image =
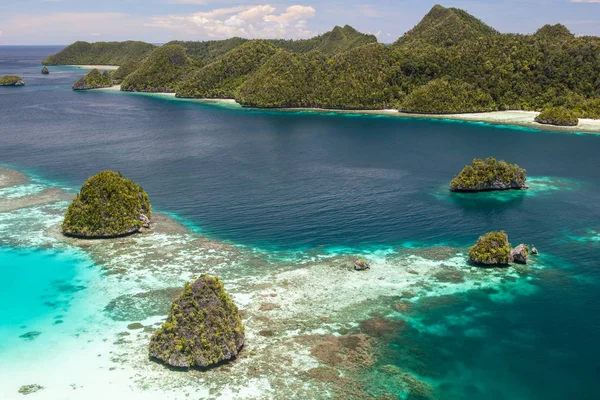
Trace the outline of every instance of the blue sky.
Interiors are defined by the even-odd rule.
[[[368,1],[362,0],[328,1],[300,0],[271,2],[267,0],[93,0],[0,0],[0,45],[35,44],[68,44],[77,40],[96,41],[123,40],[131,39],[158,43],[175,39],[192,40],[220,39],[232,36],[301,38],[308,37],[330,30],[333,26],[349,24],[361,31],[376,34],[381,42],[392,42],[417,23],[434,4],[439,3],[445,6],[462,8],[502,32],[531,33],[546,23],[563,23],[575,34],[600,35],[600,0],[472,0],[454,1],[380,0]]]

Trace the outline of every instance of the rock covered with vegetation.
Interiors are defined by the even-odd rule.
[[[526,171],[515,164],[510,164],[504,161],[497,161],[494,157],[489,157],[484,160],[480,159],[474,159],[471,165],[465,166],[458,176],[453,179],[450,184],[450,190],[458,192],[472,192],[496,190],[522,189],[528,187],[526,184]]]
[[[214,366],[222,362],[231,360],[237,357],[243,346],[245,338],[244,329],[238,309],[230,297],[226,292],[222,283],[217,277],[203,275],[192,283],[186,283],[183,291],[174,301],[166,321],[158,331],[152,336],[149,348],[149,356],[173,367],[186,368],[199,367],[204,368]]]
[[[50,56],[43,60],[41,64],[48,65],[122,65],[129,61],[142,61],[157,47],[151,44],[138,41],[112,42],[102,42],[90,43],[83,41],[78,41],[68,46],[56,54]]]
[[[110,72],[106,71],[102,74],[98,69],[94,69],[77,81],[72,87],[73,90],[87,90],[94,89],[111,87],[113,82]]]
[[[67,209],[62,226],[63,233],[68,236],[87,238],[107,238],[123,236],[137,232],[143,227],[149,227],[151,219],[151,205],[147,193],[139,186],[131,180],[124,178],[120,172],[103,171],[87,180],[82,187],[80,192]]]
[[[464,113],[493,111],[497,109],[493,99],[489,94],[478,88],[461,81],[457,80],[450,82],[440,79],[431,81],[424,85],[415,89],[407,96],[402,104],[401,111],[405,112],[431,114]]]
[[[564,107],[553,107],[544,110],[536,116],[535,121],[542,124],[546,124],[558,126],[578,126],[579,120],[574,113]]]
[[[508,240],[507,234],[503,231],[497,232],[489,232],[479,238],[476,244],[469,249],[469,258],[472,263],[480,265],[492,266],[495,265],[509,265],[513,260],[511,254],[511,246]]]
[[[44,66],[41,71],[41,75],[42,74],[46,75],[50,73],[50,72],[47,66]]]
[[[8,75],[0,77],[0,86],[22,86],[25,84],[23,78],[19,76],[13,75]]]

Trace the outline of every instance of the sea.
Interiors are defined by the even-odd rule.
[[[337,112],[246,109],[231,103],[176,99],[172,96],[101,90],[75,92],[70,86],[90,70],[73,66],[50,66],[50,75],[41,75],[41,59],[62,49],[58,46],[0,46],[0,75],[13,74],[24,77],[24,87],[0,87],[0,357],[0,399],[18,399],[23,385],[39,385],[31,399],[134,399],[344,399],[589,400],[600,399],[600,134],[543,131],[506,125]],[[148,340],[167,315],[170,303],[184,283],[203,273],[219,275],[241,310],[246,330],[246,345],[238,360],[212,370],[174,371],[148,359]],[[154,231],[109,241],[81,241],[61,237],[60,224],[67,204],[88,177],[107,169],[119,171],[146,189],[156,215]],[[448,183],[472,159],[490,156],[518,164],[527,170],[529,190],[470,194],[450,193]],[[468,265],[467,252],[481,234],[504,229],[511,243],[534,245],[541,253],[526,266],[484,268]],[[351,265],[358,256],[371,262],[371,270],[356,272]],[[366,345],[349,346],[347,337],[363,340]]]

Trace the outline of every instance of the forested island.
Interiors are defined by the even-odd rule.
[[[462,10],[436,5],[416,26],[390,45],[379,44],[375,36],[361,33],[349,26],[336,27],[331,31],[308,40],[250,40],[238,38],[217,41],[195,42],[174,41],[161,46],[138,42],[87,43],[79,41],[43,61],[48,65],[84,64],[119,65],[119,69],[111,73],[113,84],[120,84],[123,91],[175,93],[177,97],[234,99],[243,106],[267,108],[310,108],[371,110],[394,109],[409,113],[446,114],[512,110],[546,111],[552,118],[540,118],[538,122],[571,126],[579,118],[600,118],[600,38],[592,36],[576,37],[563,25],[545,25],[532,35],[503,34]]]

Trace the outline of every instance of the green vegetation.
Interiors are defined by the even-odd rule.
[[[235,98],[239,88],[245,81],[247,76],[255,71],[259,68],[271,57],[278,51],[277,48],[267,41],[257,40],[245,43],[219,58],[214,62],[191,74],[189,78],[182,83],[177,93],[177,97],[218,98]]]
[[[24,81],[22,77],[13,75],[8,75],[0,77],[0,86],[22,86],[24,85]]]
[[[112,75],[113,83],[118,85],[128,76],[134,72],[140,67],[141,63],[140,61],[127,61],[120,66],[117,70],[113,71]]]
[[[202,66],[211,63],[221,56],[225,55],[230,51],[248,42],[248,39],[234,37],[229,39],[199,42],[195,41],[172,41],[166,44],[169,45],[179,45],[186,49],[189,58],[193,60]]]
[[[359,32],[347,24],[344,28],[337,26],[331,31],[310,39],[300,40],[272,40],[273,44],[278,47],[296,53],[307,53],[316,50],[328,55],[334,55],[340,53],[368,44],[377,43],[377,39],[374,35],[366,34]]]
[[[459,80],[451,82],[440,80],[433,80],[411,92],[406,98],[402,105],[402,111],[417,113],[429,113],[433,114],[478,112],[491,111],[496,109],[494,102],[490,95],[482,90]]]
[[[102,42],[90,43],[82,41],[78,41],[68,46],[56,54],[50,56],[43,60],[41,64],[48,65],[122,65],[128,61],[140,61],[146,58],[156,46],[147,43],[136,41],[114,42]]]
[[[410,44],[416,45],[429,44],[440,46],[450,46],[459,44],[464,41],[472,41],[483,37],[498,36],[498,32],[481,21],[462,10],[454,8],[446,8],[439,5],[435,5],[419,24],[402,36],[394,45],[399,46]]]
[[[600,118],[600,37],[576,37],[562,25],[545,25],[532,35],[502,34],[462,10],[435,6],[421,22],[390,46],[377,45],[375,36],[360,33],[348,26],[340,27],[311,39],[292,41],[286,40],[252,41],[236,38],[220,41],[194,42],[174,42],[129,60],[142,63],[133,73],[130,68],[119,73],[119,79],[123,79],[123,90],[176,92],[181,97],[233,97],[242,105],[256,107],[314,107],[338,109],[376,109],[391,108],[420,113],[460,113],[514,109],[519,110],[543,110],[555,107],[566,107],[576,118]],[[101,63],[100,45],[78,42],[60,53],[72,53],[92,58],[85,63]],[[106,45],[108,58],[113,56],[117,44]]]
[[[376,109],[389,108],[399,105],[403,94],[394,82],[395,72],[393,66],[395,59],[394,54],[388,51],[383,44],[371,44],[342,53],[330,58],[317,50],[304,54],[296,54],[283,50],[273,57],[254,74],[250,76],[242,86],[236,99],[242,105],[258,107],[313,107],[347,109],[361,109],[365,108]]]
[[[151,215],[151,206],[146,192],[134,182],[123,177],[120,172],[103,171],[87,180],[82,187],[80,192],[67,209],[62,227],[63,233],[68,236],[87,238],[106,238],[122,236],[137,232],[143,226],[149,226]]]
[[[579,121],[575,114],[563,107],[553,107],[543,110],[537,117],[536,115],[535,121],[542,124],[547,124],[561,126],[578,126]]]
[[[112,79],[111,75],[109,71],[105,71],[104,73],[100,73],[98,69],[94,69],[80,79],[71,87],[75,90],[84,90],[101,88],[110,87],[112,86]]]
[[[511,251],[511,247],[508,241],[508,237],[504,231],[497,232],[490,232],[480,237],[475,245],[470,248],[469,253],[470,261],[475,264],[484,265],[507,265],[512,262]]]
[[[161,361],[169,365],[182,368],[201,367],[205,368],[235,358],[244,344],[244,330],[238,309],[226,292],[222,283],[217,277],[203,275],[194,282],[186,284],[182,293],[174,300],[167,318],[160,329],[155,332],[151,339],[149,350],[150,357]]]
[[[526,188],[526,171],[515,164],[510,164],[504,161],[497,161],[494,157],[489,157],[484,160],[480,159],[474,159],[471,166],[465,166],[458,176],[453,179],[450,184],[450,190],[455,191],[477,192],[478,191],[496,190],[519,189]]]
[[[159,47],[146,59],[136,71],[128,75],[123,81],[121,85],[121,90],[125,91],[148,92],[175,92],[179,84],[192,70],[191,60],[187,56],[186,50],[180,45],[174,44]]]

